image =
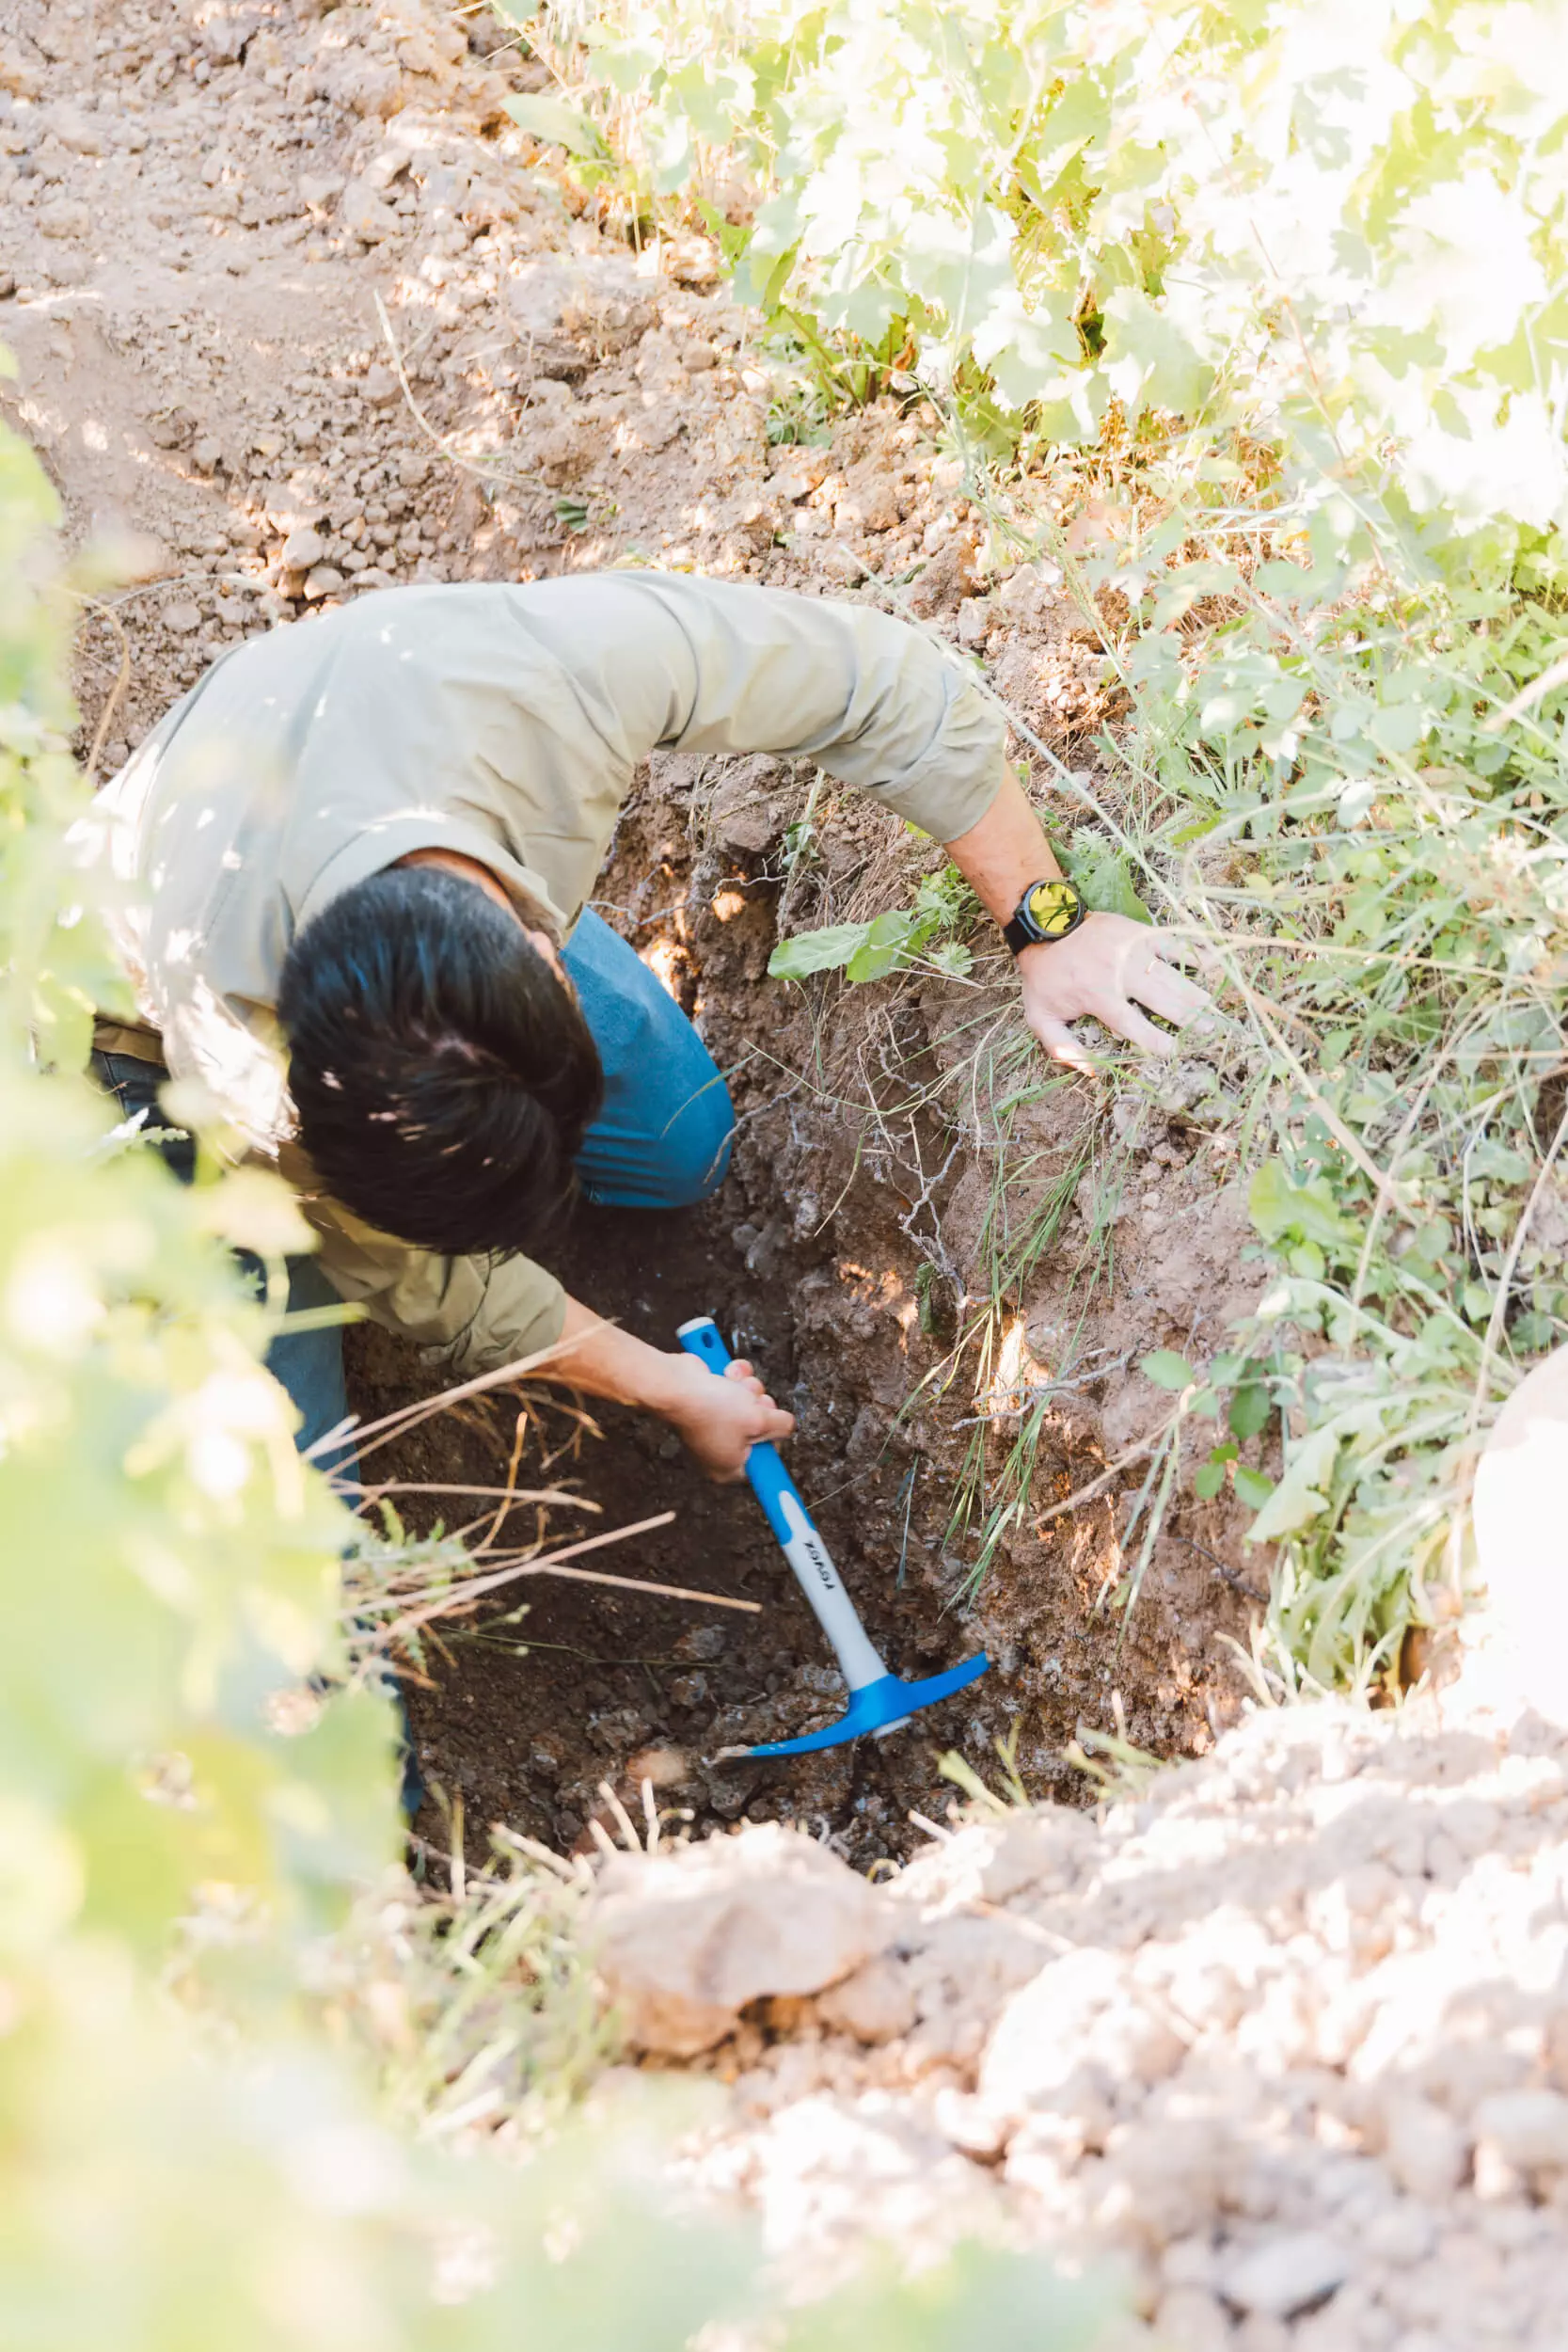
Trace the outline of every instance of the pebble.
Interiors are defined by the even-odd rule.
[[[1156,2339],[1162,2347],[1170,2346],[1170,2352],[1225,2352],[1231,2342],[1231,2328],[1222,2304],[1199,2286],[1179,2286],[1166,2293],[1156,2309],[1154,2323]]]
[[[73,111],[64,111],[55,113],[52,126],[55,136],[73,152],[89,156],[101,156],[104,150],[104,135],[100,125],[87,117]]]
[[[1504,2165],[1523,2174],[1568,2171],[1568,2098],[1554,2090],[1542,2089],[1501,2093],[1481,2101],[1473,2120],[1477,2141],[1494,2151]]]
[[[308,601],[317,601],[326,596],[340,594],[345,586],[345,575],[334,565],[327,564],[319,564],[310,568],[305,580],[303,593]]]
[[[819,2013],[826,2024],[867,2044],[888,2043],[911,2031],[916,2022],[916,2006],[907,1974],[890,1960],[877,1956],[820,1997]]]
[[[318,530],[310,526],[302,526],[290,532],[283,544],[279,561],[286,571],[309,572],[323,563],[326,552],[326,544]]]
[[[38,229],[44,237],[60,240],[86,238],[91,230],[91,213],[85,202],[70,199],[58,199],[39,207],[35,216]]]
[[[1370,2217],[1361,2235],[1362,2249],[1381,2267],[1405,2268],[1427,2260],[1436,2240],[1437,2227],[1433,2212],[1407,2200],[1402,2200]]]
[[[1322,2301],[1336,2291],[1350,2275],[1351,2262],[1343,2248],[1324,2233],[1307,2231],[1269,2237],[1227,2263],[1221,2277],[1224,2297],[1244,2314],[1286,2320]]]
[[[360,385],[361,394],[366,403],[373,407],[386,407],[399,400],[401,389],[396,374],[388,368],[377,361],[369,368]]]
[[[814,1994],[847,1978],[878,1949],[890,1930],[883,1898],[809,1836],[769,1822],[731,1837],[645,1854],[618,1854],[606,1864],[595,1891],[592,1922],[601,1969],[634,2047],[672,2055],[692,2055],[711,2046],[735,2028],[740,2009],[767,1994]]]
[[[343,192],[340,208],[340,215],[345,230],[368,244],[379,243],[395,234],[401,226],[399,216],[384,200],[372,183],[362,178],[348,183]]]
[[[1435,2202],[1447,2197],[1458,2186],[1469,2165],[1469,2137],[1452,2118],[1430,2101],[1407,2094],[1391,2099],[1385,2109],[1386,2160],[1396,2181],[1416,2199]]]
[[[165,628],[177,635],[187,635],[197,630],[201,625],[202,615],[199,608],[195,602],[187,600],[175,600],[162,607],[160,616]]]

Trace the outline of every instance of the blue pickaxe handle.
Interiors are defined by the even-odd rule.
[[[884,1734],[899,1727],[911,1713],[970,1683],[986,1671],[988,1661],[983,1654],[946,1674],[910,1685],[892,1676],[863,1627],[831,1556],[774,1445],[761,1441],[750,1449],[746,1475],[834,1653],[850,1692],[850,1707],[839,1724],[803,1739],[772,1744],[752,1751],[758,1755],[794,1754],[834,1746],[868,1731]],[[701,1317],[681,1326],[677,1334],[681,1345],[721,1376],[733,1359],[712,1318]]]

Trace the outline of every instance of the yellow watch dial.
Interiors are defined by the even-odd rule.
[[[1040,883],[1030,892],[1028,902],[1030,915],[1045,938],[1059,938],[1072,928],[1079,907],[1079,896],[1073,884],[1066,881],[1059,880]]]

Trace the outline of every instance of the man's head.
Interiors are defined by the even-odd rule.
[[[487,874],[483,882],[430,863],[393,866],[337,897],[297,935],[284,964],[277,1009],[290,1049],[290,1081],[303,1145],[327,1190],[355,1214],[404,1241],[456,1255],[528,1249],[536,1244],[570,1194],[573,1162],[602,1099],[602,1066],[583,1016],[554,959],[552,927],[543,910],[515,913]]]

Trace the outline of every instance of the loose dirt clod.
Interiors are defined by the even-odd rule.
[[[608,1861],[597,1885],[590,1920],[608,1990],[624,2017],[626,2036],[634,2049],[683,2057],[696,2055],[734,2031],[741,2010],[763,1996],[813,1994],[852,1974],[876,1948],[885,1930],[882,1908],[871,1887],[818,1844],[775,1822],[748,1830],[735,1840],[716,1840],[647,1854],[620,1854]]]

